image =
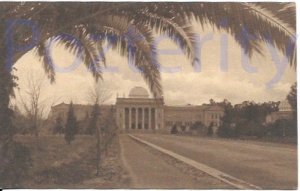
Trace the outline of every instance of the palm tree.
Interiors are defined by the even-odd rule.
[[[224,30],[233,36],[237,43],[243,48],[244,52],[250,56],[255,52],[262,54],[261,50],[262,42],[270,43],[287,56],[292,66],[296,66],[295,15],[295,3],[225,3],[203,2],[178,3],[156,2],[130,3],[126,2],[110,3],[112,2],[68,3],[30,2],[28,3],[1,3],[1,19],[8,22],[1,22],[0,29],[2,36],[0,50],[0,144],[12,139],[12,126],[11,122],[12,112],[9,108],[10,99],[13,95],[13,89],[17,84],[14,76],[7,69],[29,50],[21,52],[15,49],[12,44],[24,45],[33,40],[38,42],[33,48],[42,62],[46,73],[51,81],[55,81],[55,74],[51,59],[47,53],[48,43],[55,42],[65,45],[66,49],[81,57],[85,64],[91,71],[96,80],[101,77],[101,68],[106,66],[103,50],[101,45],[107,40],[121,55],[129,57],[133,60],[136,67],[140,70],[152,93],[157,96],[162,93],[159,68],[156,56],[156,48],[153,41],[153,34],[157,32],[169,36],[185,53],[194,65],[198,59],[195,53],[196,40],[195,33],[191,24],[192,18],[202,25],[209,24],[218,30]],[[38,40],[26,26],[18,24],[20,20],[27,22],[34,22],[39,28],[39,37]],[[104,37],[95,40],[91,38],[94,34]],[[78,39],[70,38],[70,35]]]

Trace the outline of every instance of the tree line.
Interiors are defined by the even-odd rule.
[[[222,123],[220,127],[217,132],[219,137],[236,138],[248,136],[261,138],[264,137],[297,137],[297,87],[296,82],[291,88],[290,92],[287,96],[287,99],[292,108],[292,119],[279,119],[272,123],[267,124],[265,120],[267,115],[273,112],[277,112],[278,108],[279,102],[272,102],[259,104],[254,102],[245,102],[241,108],[238,105],[232,106],[231,102],[227,103],[221,103],[224,108],[224,115],[222,118]]]

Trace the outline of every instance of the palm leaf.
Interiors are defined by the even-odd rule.
[[[193,30],[193,28],[190,23],[186,18],[184,19],[177,17],[169,18],[163,17],[158,14],[152,13],[148,11],[143,11],[143,12],[139,14],[138,13],[136,17],[137,23],[141,22],[150,25],[153,29],[162,34],[165,34],[182,49],[187,56],[188,58],[192,59],[192,63],[194,63],[194,61],[198,59],[196,56],[195,52],[195,48],[197,45],[196,34]]]
[[[47,76],[50,80],[52,84],[55,80],[55,72],[54,70],[52,58],[51,58],[47,49],[47,45],[49,44],[49,41],[47,41],[39,44],[36,48],[36,54],[39,58],[39,60],[43,63],[43,67]]]
[[[132,22],[125,17],[111,16],[107,16],[100,19],[101,24],[98,28],[98,32],[100,31],[105,33],[107,38],[105,39],[111,44],[113,49],[117,50],[121,55],[129,58],[138,69],[141,73],[146,82],[149,86],[152,93],[157,95],[161,95],[162,91],[160,83],[160,79],[159,66],[157,59],[156,47],[154,45],[154,39],[152,35],[152,30],[146,26],[141,24],[137,25],[132,25]]]
[[[114,3],[106,2],[104,3],[44,3],[6,4],[1,8],[9,13],[7,15],[14,15],[18,18],[24,18],[35,20],[41,28],[42,38],[39,43],[41,44],[51,37],[58,37],[62,32],[73,34],[80,26],[87,31],[81,36],[76,33],[84,45],[84,62],[89,67],[99,67],[105,64],[105,59],[101,65],[95,56],[96,52],[101,54],[101,42],[97,45],[88,41],[86,38],[95,31],[89,29],[93,26],[97,25],[100,31],[106,31],[105,35],[114,34],[118,34],[116,46],[122,55],[130,56],[146,64],[152,63],[149,57],[149,52],[155,53],[152,40],[148,38],[144,41],[133,43],[137,49],[142,48],[141,52],[135,51],[128,52],[128,42],[121,40],[122,33],[128,29],[129,24],[136,24],[136,34],[142,33],[143,37],[152,35],[151,29],[148,35],[146,30],[140,32],[146,25],[159,32],[167,35],[184,50],[185,54],[194,61],[195,57],[194,49],[196,42],[194,37],[194,33],[189,21],[194,18],[202,25],[209,24],[218,30],[224,30],[231,34],[241,46],[246,54],[250,56],[255,52],[262,54],[261,50],[262,42],[270,43],[287,56],[291,64],[296,66],[295,17],[295,3],[229,3],[199,2],[181,3],[177,2],[147,3]],[[122,23],[112,20],[107,19],[108,14],[112,16],[125,16],[127,20]],[[31,39],[30,34],[28,34],[21,28],[16,28],[17,34],[23,34],[18,38],[25,39]],[[65,45],[73,52],[78,52],[78,47],[74,46],[74,42],[68,42],[64,41]],[[54,78],[51,67],[45,65],[45,71],[50,73],[50,77]],[[101,74],[92,73],[97,79]],[[40,46],[40,56],[43,52],[43,46]],[[45,64],[48,60],[43,58]],[[158,67],[154,68],[155,73]]]

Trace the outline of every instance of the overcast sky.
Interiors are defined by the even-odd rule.
[[[206,26],[204,30],[199,26],[195,24],[195,28],[201,39],[206,38],[211,39],[201,44],[201,71],[195,71],[190,62],[178,49],[171,41],[164,37],[157,37],[160,64],[168,69],[173,66],[179,70],[171,73],[164,71],[161,72],[165,103],[170,105],[175,104],[198,104],[207,103],[211,98],[217,101],[221,101],[225,98],[235,104],[247,100],[252,100],[256,102],[273,101],[277,101],[284,100],[289,91],[290,87],[296,80],[296,71],[288,65],[283,70],[281,77],[274,78],[278,71],[277,67],[285,66],[278,62],[277,57],[282,58],[282,56],[276,49],[275,53],[270,47],[264,46],[263,50],[264,56],[254,54],[250,60],[250,66],[243,68],[242,52],[240,47],[231,36],[219,31],[213,31],[210,27]],[[43,99],[51,100],[55,97],[60,97],[61,102],[68,102],[71,100],[76,103],[87,103],[86,96],[88,89],[92,85],[94,81],[91,75],[82,63],[77,68],[69,72],[58,72],[56,76],[56,83],[51,85],[47,82],[43,91]],[[129,67],[127,59],[122,57],[116,52],[109,50],[106,54],[107,66],[117,68],[117,72],[104,72],[103,79],[103,83],[111,89],[113,95],[107,103],[115,103],[115,99],[118,92],[120,97],[127,96],[131,88],[135,86],[142,86],[148,89],[140,74],[135,72]],[[19,77],[19,82],[20,93],[24,92],[26,84],[26,76],[30,73],[37,75],[43,74],[42,65],[31,50],[19,60],[15,65],[18,70],[14,73]],[[74,56],[66,51],[62,48],[52,47],[52,55],[55,65],[62,67],[70,66],[74,60]],[[228,66],[227,71],[222,70],[219,63],[227,60]],[[222,38],[228,39],[228,48],[221,46]],[[273,78],[275,79],[274,83],[270,83]]]

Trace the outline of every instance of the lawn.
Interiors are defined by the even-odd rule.
[[[35,138],[31,136],[16,136],[15,139],[30,148],[32,160],[32,167],[30,168],[28,177],[22,182],[22,188],[125,188],[129,186],[130,180],[121,162],[120,155],[120,150],[118,138],[115,139],[109,149],[106,155],[102,157],[100,170],[100,175],[96,176],[96,159],[95,138],[92,136],[78,135],[74,141],[69,145],[66,144],[63,136],[50,136],[40,136],[39,138],[38,145]]]

